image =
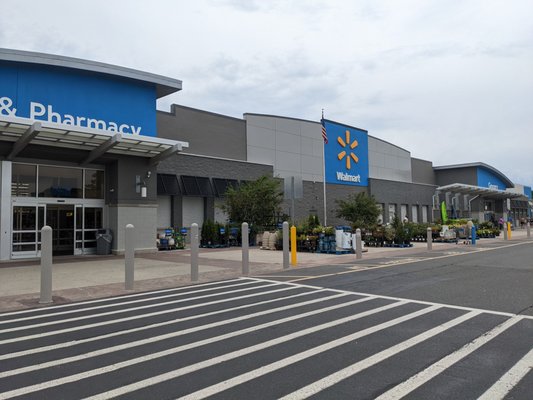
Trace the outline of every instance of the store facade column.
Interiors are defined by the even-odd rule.
[[[137,252],[157,252],[156,240],[157,224],[157,180],[156,167],[149,164],[148,159],[124,156],[109,164],[106,169],[106,181],[107,191],[106,200],[108,220],[107,224],[112,231],[113,237],[112,250],[114,254],[123,254],[125,249],[125,226],[130,223],[136,227],[135,242],[135,248]]]
[[[0,165],[0,174],[1,178],[0,187],[0,260],[4,261],[11,259],[11,231],[12,221],[11,198],[11,185],[12,165],[11,161],[2,161]]]

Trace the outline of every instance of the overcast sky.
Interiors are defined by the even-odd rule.
[[[206,0],[183,1],[159,0],[90,0],[80,1],[0,0],[0,47],[42,52],[106,62],[176,78],[183,81],[183,90],[159,103],[159,109],[168,109],[170,102],[241,118],[245,112],[279,115],[318,121],[323,107],[327,118],[368,130],[370,135],[389,141],[410,151],[412,156],[432,161],[436,166],[480,161],[492,165],[517,183],[533,185],[533,0],[354,0],[350,1]]]

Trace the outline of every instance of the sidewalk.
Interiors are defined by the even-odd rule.
[[[133,293],[124,289],[124,258],[117,256],[88,256],[86,257],[54,257],[53,274],[53,299],[55,304]],[[147,254],[137,255],[135,259],[135,286],[133,292],[138,292],[187,285],[191,284],[190,277],[190,250],[176,250]],[[39,260],[28,261],[0,263],[0,312],[8,311],[39,306],[40,275]],[[232,279],[242,276],[242,250],[238,248],[226,248],[222,249],[200,249],[199,266],[199,282]],[[282,266],[283,252],[251,248],[249,255],[251,276],[278,273],[283,270]],[[338,255],[311,253],[298,253],[298,265],[291,270],[307,267],[356,263],[355,254]],[[414,243],[412,248],[368,248],[359,262],[386,257],[410,256],[427,251],[427,243]],[[465,245],[450,243],[433,243],[433,252],[452,250]],[[494,239],[482,239],[477,243],[480,248],[493,246],[504,241],[502,237]],[[526,239],[526,231],[513,231],[511,243]]]

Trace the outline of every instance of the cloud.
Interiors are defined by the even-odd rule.
[[[432,160],[437,164],[482,161],[492,165],[518,182],[533,185],[533,171],[528,164],[533,148],[531,140],[533,123],[533,25],[530,21],[533,5],[530,0],[516,0],[510,5],[501,1],[467,0],[405,0],[400,3],[394,0],[320,1],[199,0],[190,2],[132,0],[127,2],[95,0],[89,2],[20,0],[3,8],[0,18],[0,47],[27,49],[95,60],[165,75],[183,80],[183,91],[161,100],[158,105],[165,108],[172,102],[237,117],[247,112],[274,114],[318,121],[322,107],[329,118],[369,130],[370,134],[406,148],[416,157]]]

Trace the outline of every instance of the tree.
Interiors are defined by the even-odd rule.
[[[263,176],[256,180],[247,182],[237,188],[229,187],[225,194],[225,201],[220,208],[227,213],[231,221],[237,223],[248,222],[250,226],[261,227],[274,224],[275,215],[281,211],[281,204],[283,200],[283,194],[280,189],[280,182],[268,176]]]
[[[353,194],[349,196],[347,200],[337,200],[336,202],[338,206],[336,213],[337,217],[342,218],[350,222],[354,230],[358,228],[363,229],[371,229],[376,225],[380,210],[373,196],[368,196],[366,193],[362,192],[355,195]]]

